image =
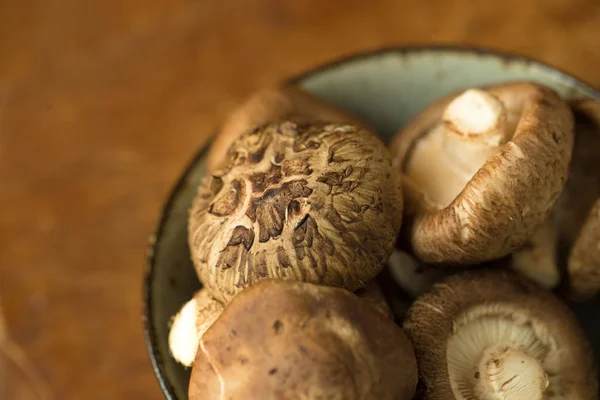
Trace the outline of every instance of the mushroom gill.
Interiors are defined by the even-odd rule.
[[[482,270],[457,274],[437,284],[414,302],[406,317],[403,327],[413,346],[424,388],[423,398],[427,400],[557,400],[561,399],[596,400],[598,392],[597,376],[590,344],[570,309],[557,298],[534,283],[507,270]]]
[[[447,352],[448,372],[451,385],[455,397],[462,400],[501,399],[509,400],[526,399],[534,400],[541,399],[551,383],[553,388],[560,384],[561,368],[559,349],[552,337],[544,328],[543,323],[533,320],[509,305],[495,304],[489,306],[483,305],[469,310],[455,321],[454,334],[448,339]]]

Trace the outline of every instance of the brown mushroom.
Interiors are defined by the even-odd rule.
[[[389,319],[353,294],[342,289],[299,282],[268,280],[259,283],[245,290],[235,297],[203,337],[192,373],[189,389],[189,400],[231,399],[348,399],[411,400],[417,381],[416,363],[413,352],[402,330]]]
[[[169,334],[169,348],[173,357],[180,363],[188,367],[192,365],[194,361],[200,339],[206,331],[222,312],[224,308],[222,304],[213,299],[206,289],[202,289],[195,293],[191,300],[187,302],[173,318]]]
[[[336,108],[332,105],[292,85],[284,85],[275,87],[263,89],[254,94],[230,114],[221,127],[210,148],[207,163],[209,171],[214,171],[225,161],[227,152],[231,144],[243,133],[270,122],[284,121],[303,122],[358,122],[354,117]]]
[[[380,286],[376,281],[372,281],[365,287],[357,290],[354,294],[372,306],[384,315],[391,319],[395,318],[394,317],[392,311]]]
[[[400,181],[392,171],[390,154],[377,137],[366,129],[351,125],[329,124],[302,125],[288,122],[266,125],[241,136],[230,148],[227,166],[218,173],[205,177],[199,187],[189,218],[189,242],[192,256],[199,278],[217,300],[224,303],[244,288],[260,280],[271,278],[287,279],[338,286],[353,291],[365,286],[383,267],[394,247],[402,217],[402,198]]]
[[[405,331],[414,348],[424,388],[424,400],[446,400],[450,399],[471,400],[491,399],[518,400],[564,399],[597,400],[598,386],[591,347],[570,310],[557,298],[534,283],[506,270],[487,271],[473,271],[453,276],[438,284],[413,304],[404,323]]]
[[[597,295],[600,290],[600,199],[598,199],[590,211],[580,231],[574,244],[568,261],[569,289],[570,297],[574,299],[585,300]]]
[[[187,367],[192,366],[199,346],[201,337],[224,310],[224,306],[213,298],[206,289],[201,289],[187,302],[173,318],[169,334],[169,348],[175,360]],[[354,293],[361,299],[389,318],[393,318],[391,310],[381,289],[377,283],[373,281],[363,288]]]
[[[536,233],[525,246],[513,255],[513,268],[547,288],[554,288],[561,282],[561,269],[566,268],[568,276],[564,283],[569,296],[575,299],[585,300],[595,295],[600,289],[600,103],[589,100],[574,102],[572,106],[575,114],[575,141],[571,166],[567,182],[563,191],[553,210],[551,217],[538,229]]]
[[[577,121],[575,146],[573,163],[565,191],[565,199],[559,203],[564,210],[560,222],[570,228],[562,242],[572,243],[567,263],[568,275],[568,293],[571,298],[581,300],[588,299],[600,292],[600,101],[584,100],[573,103]]]
[[[440,100],[429,107],[398,134],[391,145],[395,166],[404,175],[409,240],[416,255],[425,263],[474,264],[503,257],[521,246],[545,219],[560,193],[566,179],[573,143],[573,120],[571,111],[555,92],[548,88],[534,83],[508,83],[481,89],[473,89]]]

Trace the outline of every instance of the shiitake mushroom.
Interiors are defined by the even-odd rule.
[[[258,281],[270,278],[293,280],[337,286],[353,291],[363,287],[381,271],[394,248],[402,219],[402,204],[401,183],[392,169],[390,153],[373,132],[355,125],[318,123],[304,124],[285,122],[264,125],[239,137],[230,148],[226,166],[202,179],[189,216],[189,245],[198,276],[217,301],[225,303],[238,292]]]
[[[570,309],[556,297],[533,282],[508,270],[471,271],[452,276],[435,286],[412,304],[403,326],[414,348],[422,381],[425,400],[472,400],[491,399],[520,400],[563,399],[594,400],[598,399],[598,385],[591,347]]]
[[[187,367],[192,366],[202,337],[224,310],[224,306],[213,298],[206,289],[201,289],[194,294],[192,299],[185,303],[173,318],[169,333],[169,348],[172,355],[175,360]],[[383,293],[377,282],[373,281],[363,288],[353,293],[364,302],[388,318],[393,319],[393,314]]]
[[[230,124],[235,127],[274,121],[242,134],[242,129],[226,129],[231,146],[224,157],[218,140],[213,147],[214,169],[201,184],[189,218],[189,240],[196,271],[219,306],[231,302],[203,335],[197,335],[200,344],[190,384],[190,398],[280,398],[288,393],[299,398],[411,398],[417,379],[404,338],[389,328],[390,310],[376,286],[365,286],[382,268],[393,249],[402,218],[403,198],[393,169],[402,173],[408,204],[408,239],[420,263],[465,265],[477,264],[507,255],[524,244],[549,215],[565,183],[573,146],[573,115],[553,90],[535,83],[507,83],[453,95],[436,102],[399,133],[391,146],[394,162],[375,135],[357,124],[323,123],[317,106],[311,118],[295,110],[294,99],[279,110],[274,106],[252,123]],[[563,398],[594,399],[597,387],[589,344],[567,308],[549,293],[507,271],[475,271],[450,277],[413,303],[404,325],[416,350],[426,399],[522,399]],[[591,208],[570,256],[586,264],[570,262],[569,268],[576,293],[595,291],[581,285],[591,260],[598,261],[598,253],[590,252],[600,233],[600,203]],[[336,286],[363,294],[371,304],[344,290],[310,283]]]
[[[548,216],[565,183],[573,145],[573,116],[567,104],[551,89],[535,83],[517,82],[470,90],[444,98],[432,104],[397,134],[390,147],[394,158],[394,165],[404,176],[407,213],[406,232],[414,253],[423,262],[458,265],[475,264],[503,257],[523,245]]]
[[[600,103],[592,100],[572,101],[575,118],[575,141],[572,160],[566,185],[549,218],[523,247],[513,254],[513,268],[549,289],[557,287],[561,282],[565,293],[573,300],[587,300],[600,292]]]
[[[237,138],[248,131],[268,123],[288,121],[300,123],[325,122],[348,122],[362,124],[354,117],[328,103],[293,85],[280,85],[262,89],[254,93],[234,110],[228,116],[222,124],[211,145],[207,161],[208,171],[215,171],[226,161],[228,149]]]
[[[230,302],[224,311],[203,336],[192,372],[189,389],[189,400],[231,399],[280,399],[411,400],[417,383],[417,372],[414,354],[403,331],[391,319],[357,296],[343,289],[293,281],[265,280],[245,289]]]

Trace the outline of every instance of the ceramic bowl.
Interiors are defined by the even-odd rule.
[[[528,80],[540,82],[553,88],[566,98],[592,97],[600,100],[600,94],[587,85],[570,76],[544,64],[521,57],[477,49],[440,47],[422,47],[418,48],[392,48],[353,56],[316,68],[291,80],[306,90],[361,118],[375,128],[384,140],[389,140],[397,130],[435,99],[458,89],[512,80]],[[167,399],[186,400],[190,371],[175,362],[168,350],[168,329],[170,319],[200,286],[191,262],[187,240],[187,224],[188,210],[200,179],[206,172],[206,148],[202,148],[184,171],[169,197],[150,242],[144,289],[144,323],[147,346],[158,381]],[[600,363],[600,298],[579,307],[576,311],[590,338]]]

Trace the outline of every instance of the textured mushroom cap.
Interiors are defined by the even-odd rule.
[[[169,348],[173,356],[177,361],[186,366],[190,366],[193,364],[201,337],[217,318],[224,309],[223,305],[212,298],[206,289],[201,289],[195,293],[194,297],[184,305],[173,319],[169,334]]]
[[[260,283],[242,292],[231,301],[224,312],[203,337],[191,378],[189,392],[189,399],[266,399],[381,399],[408,400],[412,398],[417,382],[417,371],[413,352],[403,331],[390,320],[358,297],[343,289],[297,282],[268,280]]]
[[[349,125],[326,124],[298,125],[290,122],[263,126],[240,137],[231,148],[227,167],[203,179],[193,204],[189,220],[189,241],[192,257],[199,277],[216,299],[224,303],[244,288],[262,279],[273,278],[303,281],[341,287],[354,291],[366,285],[383,267],[394,247],[402,217],[401,184],[392,170],[389,152],[374,134],[362,128]]]
[[[407,232],[416,255],[426,263],[471,264],[498,258],[508,254],[523,244],[546,218],[562,189],[567,176],[573,143],[573,118],[570,110],[554,91],[541,85],[530,83],[509,83],[489,87],[484,90],[499,99],[510,113],[519,119],[507,125],[517,125],[511,138],[498,148],[497,152],[490,156],[449,205],[439,208],[427,203],[423,194],[415,186],[405,181],[405,197],[407,211],[409,215]],[[437,101],[404,128],[395,138],[390,147],[394,160],[394,167],[406,174],[413,148],[439,123],[446,107],[457,95],[453,95]]]
[[[357,122],[356,118],[336,108],[332,105],[294,86],[287,85],[283,86],[263,89],[255,93],[229,115],[222,125],[210,148],[207,163],[209,171],[217,169],[226,159],[226,155],[230,146],[241,134],[267,123],[280,121],[309,122]]]
[[[469,272],[453,276],[441,283],[434,285],[432,290],[417,300],[410,309],[404,324],[405,331],[414,348],[425,392],[424,399],[430,400],[467,399],[479,399],[469,396],[470,388],[476,386],[482,373],[475,366],[469,365],[461,369],[455,365],[459,354],[451,348],[461,341],[468,344],[470,349],[461,351],[461,358],[471,353],[480,358],[485,349],[495,345],[517,346],[514,350],[522,350],[539,359],[548,377],[550,383],[544,394],[544,399],[567,399],[590,400],[597,399],[598,389],[592,351],[585,336],[571,312],[561,301],[535,284],[508,271],[498,271]],[[477,334],[487,325],[487,337]]]

